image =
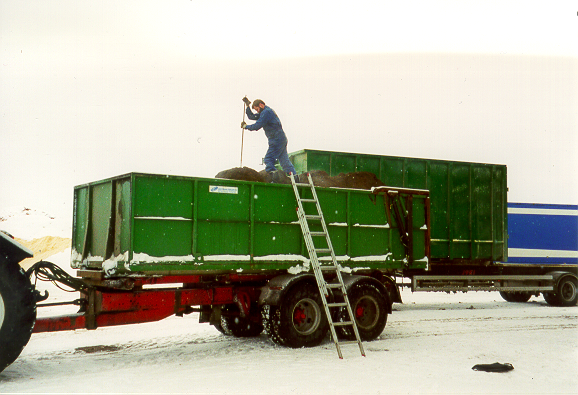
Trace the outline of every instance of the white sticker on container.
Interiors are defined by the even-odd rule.
[[[209,188],[209,192],[214,193],[233,194],[238,194],[238,187],[222,186],[216,186],[210,185]]]

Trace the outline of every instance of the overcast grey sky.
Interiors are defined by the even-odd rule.
[[[240,165],[242,97],[261,98],[279,114],[289,138],[289,152],[304,148],[504,164],[508,165],[509,201],[578,204],[578,6],[573,1],[368,1],[344,2],[298,1],[284,2],[194,1],[0,1],[0,127],[2,163],[0,170],[0,208],[21,205],[71,215],[73,186],[133,171],[211,177],[220,171]],[[245,132],[243,164],[259,171],[267,143],[263,132]]]

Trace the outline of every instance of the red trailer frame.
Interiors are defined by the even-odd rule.
[[[250,317],[252,304],[258,300],[262,286],[275,275],[247,275],[229,274],[215,277],[211,276],[211,286],[202,275],[139,277],[123,278],[122,280],[104,279],[101,272],[79,271],[79,276],[92,286],[86,291],[81,292],[81,298],[73,303],[81,305],[81,311],[75,314],[41,318],[37,318],[33,333],[60,331],[80,329],[95,329],[99,327],[113,326],[158,321],[173,315],[180,316],[194,312],[204,313],[202,309],[195,309],[191,306],[234,305],[238,307],[238,315],[242,317]],[[168,287],[172,284],[184,284],[178,287]],[[162,287],[160,288],[143,288],[151,285]],[[207,316],[204,322],[210,321]],[[161,286],[168,285],[166,289]]]

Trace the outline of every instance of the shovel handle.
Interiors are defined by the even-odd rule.
[[[243,152],[244,134],[244,129],[242,129],[242,135],[241,150],[240,165],[241,169],[243,167],[242,163],[243,157]],[[245,114],[247,106],[245,102],[244,106],[243,115],[243,122],[245,122]]]

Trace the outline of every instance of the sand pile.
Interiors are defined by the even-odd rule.
[[[30,249],[34,253],[34,257],[25,259],[21,262],[21,266],[26,270],[35,263],[65,250],[66,249],[71,247],[71,239],[67,238],[48,236],[31,240],[23,240],[15,237],[16,241]]]
[[[341,188],[364,189],[368,190],[374,187],[386,185],[374,174],[369,172],[361,172],[341,173],[336,176],[330,176],[324,171],[318,170],[314,170],[309,172],[316,187],[336,187]],[[279,170],[270,174],[264,171],[258,172],[247,167],[238,167],[219,172],[215,177],[216,178],[261,182],[269,183],[290,184],[290,178],[286,176],[284,172]],[[306,181],[307,174],[301,174],[300,177],[302,182]]]

